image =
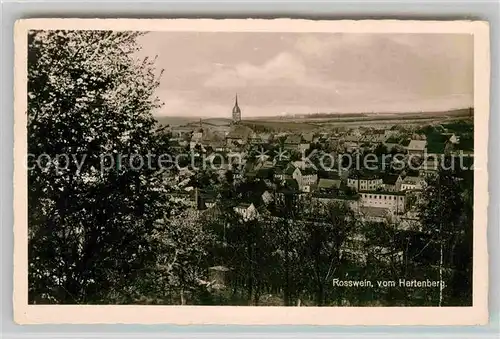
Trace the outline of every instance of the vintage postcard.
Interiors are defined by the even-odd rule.
[[[288,19],[180,19],[158,20],[106,19],[31,19],[18,21],[15,28],[15,221],[14,298],[15,320],[20,324],[49,323],[396,325],[471,325],[488,323],[488,260],[486,242],[488,191],[487,153],[489,104],[489,27],[487,22],[461,21],[319,21]]]

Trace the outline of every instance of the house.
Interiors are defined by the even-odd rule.
[[[300,172],[300,170],[291,164],[289,164],[285,169],[283,173],[284,173],[284,178],[282,179],[295,179],[299,176],[301,175]]]
[[[406,176],[403,180],[401,186],[401,191],[414,190],[420,190],[423,188],[424,180],[423,178],[416,176]]]
[[[309,144],[313,142],[314,138],[314,134],[312,133],[304,133],[303,135],[302,133],[302,138],[305,143],[309,143]]]
[[[190,137],[193,132],[193,127],[187,126],[179,126],[175,127],[170,128],[170,132],[172,136],[172,138],[181,139],[185,138]]]
[[[408,145],[407,150],[410,155],[412,154],[417,155],[422,155],[426,152],[427,142],[426,140],[418,140],[412,139]]]
[[[361,199],[360,200],[360,207],[376,207],[388,209],[398,214],[405,212],[406,202],[404,193],[396,192],[369,191],[368,191],[360,192]]]
[[[381,143],[385,141],[386,137],[384,133],[384,130],[370,130],[372,131],[368,131],[365,135],[363,135],[360,141],[362,142],[369,143]]]
[[[339,188],[340,188],[341,182],[341,178],[335,179],[320,178],[318,184],[318,191],[322,193],[329,193],[334,191]]]
[[[362,136],[360,135],[346,135],[343,139],[344,142],[351,142],[357,144],[361,142]]]
[[[294,166],[301,169],[305,169],[307,164],[306,161],[301,160],[297,160],[292,163],[293,165]]]
[[[285,179],[285,169],[281,167],[275,167],[274,172],[274,178],[277,180],[281,181]]]
[[[241,216],[244,221],[247,221],[252,220],[257,218],[259,214],[256,208],[253,203],[240,203],[240,204],[235,207],[234,206],[234,211]]]
[[[253,132],[250,128],[240,124],[236,125],[233,125],[231,129],[227,135],[226,136],[226,140],[228,145],[241,145],[245,144],[249,141],[248,140],[252,138],[254,134]]]
[[[346,152],[351,153],[357,150],[359,146],[358,147],[358,143],[350,142],[344,142],[344,148]]]
[[[261,135],[260,133],[261,142],[264,144],[266,144],[271,142],[273,138],[273,135],[269,133],[262,133]]]
[[[287,177],[290,173],[291,171],[291,178],[296,180],[299,185],[299,189],[301,187],[302,177],[302,173],[300,169],[293,166],[289,166],[289,168],[287,172],[286,171],[286,175]],[[293,168],[293,172],[292,170]]]
[[[383,184],[383,179],[376,174],[353,173],[348,175],[347,180],[347,186],[357,191],[370,190],[376,190],[382,188]]]
[[[298,146],[298,151],[301,153],[303,153],[310,149],[310,143],[301,142]]]
[[[249,142],[254,145],[262,144],[263,142],[260,136],[256,134],[252,134],[249,138]]]
[[[288,150],[297,150],[298,152],[302,139],[301,135],[289,135],[286,139],[284,143],[284,148]]]
[[[266,205],[273,201],[273,196],[269,191],[265,191],[261,196],[261,198],[264,204]]]
[[[399,191],[401,186],[402,180],[401,176],[396,174],[387,174],[383,176],[383,181],[384,189],[389,192],[394,192]]]
[[[351,130],[351,135],[357,137],[361,137],[362,135],[362,130],[361,132],[360,128],[356,128]]]
[[[326,141],[325,142],[329,150],[340,151],[341,149],[341,144],[339,139],[329,139]]]
[[[384,136],[387,138],[385,139],[396,136],[398,133],[398,131],[396,130],[391,129],[387,129],[385,130],[384,131]]]
[[[312,185],[316,184],[316,183],[318,179],[317,173],[312,169],[306,168],[308,169],[300,170],[299,168],[295,169],[300,173],[296,173],[296,177],[295,178],[297,181],[301,190],[305,192],[309,192],[312,190],[310,189]]]
[[[201,142],[201,141],[203,137],[203,129],[199,129],[192,133],[191,141],[197,142]]]
[[[361,215],[362,220],[370,222],[386,222],[390,213],[388,209],[380,207],[360,207],[359,211],[360,217]]]
[[[190,150],[196,151],[195,155],[196,154],[198,154],[198,152],[205,153],[207,151],[205,147],[200,143],[194,142],[195,141],[190,141]]]
[[[225,152],[226,150],[226,142],[223,140],[214,140],[210,142],[210,145],[215,152]]]
[[[258,162],[255,166],[256,169],[270,169],[274,168],[274,163],[272,161],[268,160],[265,160],[261,162]]]
[[[344,195],[339,195],[340,191],[334,193],[327,193],[315,192],[311,194],[312,201],[317,204],[321,206],[326,207],[332,203],[337,203],[346,204],[350,208],[354,210],[358,210],[359,204],[359,195],[348,196]]]

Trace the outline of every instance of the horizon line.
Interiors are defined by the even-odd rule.
[[[474,110],[474,105],[465,107],[442,110],[413,111],[391,111],[371,112],[367,111],[347,112],[321,112],[299,113],[279,113],[271,115],[247,115],[246,118],[275,118],[299,116],[316,115],[341,115],[345,114],[356,115],[400,115],[411,114],[422,114],[441,113],[457,111],[464,110]],[[203,119],[210,118],[227,119],[231,120],[231,116],[224,117],[226,116],[200,115],[186,116],[181,114],[177,115],[157,115],[153,114],[153,118],[190,118]],[[243,116],[242,114],[242,120],[246,120]]]

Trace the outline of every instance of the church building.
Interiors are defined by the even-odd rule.
[[[236,93],[235,104],[234,108],[233,106],[232,115],[232,120],[233,124],[238,124],[241,120],[241,111],[238,105],[238,98]]]

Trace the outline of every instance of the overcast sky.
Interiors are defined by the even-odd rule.
[[[230,117],[235,95],[237,92],[243,117],[278,115],[282,113],[353,112],[398,112],[443,110],[473,106],[473,39],[471,35],[457,34],[349,34],[314,33],[239,33],[151,32],[140,38],[139,43],[143,48],[141,55],[158,56],[157,67],[165,70],[157,95],[166,105],[156,114],[166,116],[203,116]]]

